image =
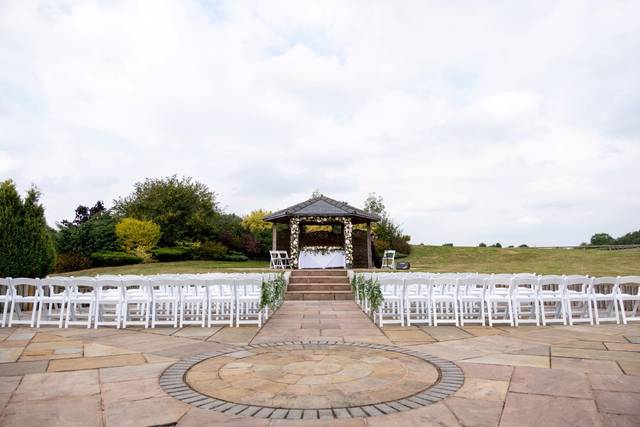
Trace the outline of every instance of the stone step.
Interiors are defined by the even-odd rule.
[[[344,283],[349,283],[347,276],[322,276],[318,275],[310,276],[303,276],[298,275],[294,276],[290,276],[289,283]]]
[[[336,290],[343,291],[350,291],[351,289],[350,284],[325,283],[299,284],[288,283],[287,290],[292,291],[332,291]]]
[[[353,300],[355,295],[350,291],[287,291],[285,295],[285,300]]]
[[[291,277],[304,276],[347,276],[347,271],[343,269],[305,269],[301,270],[292,270],[292,274]]]

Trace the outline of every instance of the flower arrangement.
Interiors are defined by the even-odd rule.
[[[318,224],[337,223],[342,223],[344,226],[344,233],[345,243],[344,247],[345,255],[345,261],[347,268],[351,268],[353,264],[353,251],[352,236],[353,226],[350,218],[346,217],[333,217],[309,216],[307,217],[292,217],[290,220],[290,252],[292,261],[291,261],[294,268],[298,267],[300,224],[302,222],[306,222]]]
[[[331,252],[344,250],[344,248],[343,247],[335,246],[306,246],[301,249],[306,252],[310,252],[314,254],[320,254],[325,255]]]

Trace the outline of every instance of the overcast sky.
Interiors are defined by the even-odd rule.
[[[502,244],[571,245],[586,241],[596,231],[617,236],[640,227],[640,1],[443,1],[439,2],[303,1],[52,1],[4,0],[0,2],[0,178],[13,178],[22,192],[33,183],[41,190],[49,224],[72,216],[76,206],[128,195],[136,181],[175,174],[194,177],[216,192],[224,209],[240,214],[259,208],[275,210],[308,198],[315,188],[327,195],[360,207],[370,191],[382,195],[389,211],[416,243]]]

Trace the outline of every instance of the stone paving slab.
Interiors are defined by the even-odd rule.
[[[640,392],[637,380],[640,376],[640,324],[620,325],[615,324],[512,328],[504,325],[492,328],[471,325],[463,328],[440,326],[436,328],[387,326],[380,330],[350,301],[285,303],[260,331],[254,327],[231,328],[221,327],[204,341],[207,332],[190,327],[176,336],[180,328],[110,328],[88,329],[82,327],[29,329],[24,327],[0,328],[0,349],[10,349],[5,355],[10,361],[0,362],[0,425],[103,426],[176,424],[180,425],[295,426],[341,425],[348,426],[415,426],[496,425],[498,419],[502,425],[591,425],[640,426]],[[289,410],[280,410],[283,419],[266,418],[276,411],[253,405],[236,406],[176,386],[165,389],[190,396],[191,404],[180,402],[161,388],[160,375],[179,360],[217,351],[265,351],[266,347],[240,347],[282,341],[298,341],[302,339],[330,341],[352,346],[355,342],[387,345],[455,361],[463,370],[465,376],[451,375],[452,387],[463,386],[456,393],[442,398],[447,385],[403,399],[406,405],[398,402],[360,406],[366,418],[355,418],[344,408],[324,409],[302,410],[298,419],[286,419]],[[48,367],[74,360],[65,372],[47,372]],[[288,344],[291,349],[310,348],[314,345]],[[227,404],[227,413],[210,410]],[[109,367],[100,367],[99,357],[110,362]],[[20,361],[22,356],[43,360]],[[543,356],[543,349],[550,349],[551,355]]]

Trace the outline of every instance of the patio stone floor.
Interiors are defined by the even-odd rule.
[[[398,426],[542,426],[640,426],[640,324],[562,327],[463,327],[389,326],[379,329],[350,301],[287,301],[259,331],[257,327],[245,327],[127,329],[45,328],[0,328],[0,426],[58,425],[73,426],[235,425],[240,426],[293,425]],[[300,340],[322,340],[390,345],[454,361],[465,373],[464,384],[456,393],[436,403],[402,412],[365,418],[313,420],[295,419],[271,420],[200,409],[169,396],[159,385],[159,378],[166,369],[180,360],[205,353],[228,352],[245,345]],[[346,352],[343,357],[316,367],[304,365],[302,372],[333,372],[339,364],[361,364]],[[302,356],[290,353],[292,364]],[[429,368],[425,367],[425,378],[429,377]]]

